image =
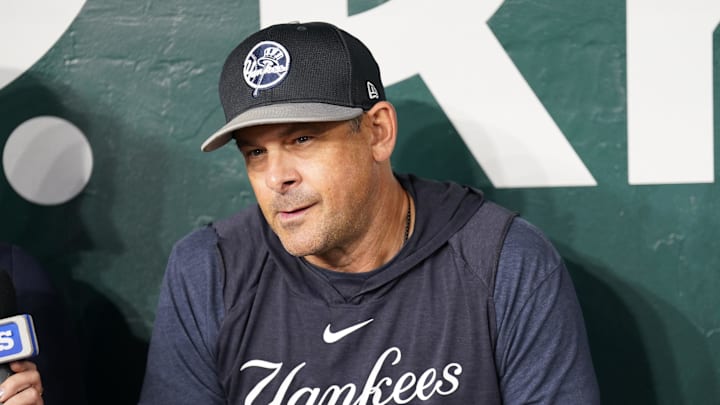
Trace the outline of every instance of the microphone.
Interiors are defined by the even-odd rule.
[[[9,275],[5,270],[0,268],[0,319],[0,354],[0,383],[13,373],[9,366],[10,362],[27,358],[37,355],[39,351],[36,334],[32,318],[29,314],[18,314],[15,290],[11,279]]]

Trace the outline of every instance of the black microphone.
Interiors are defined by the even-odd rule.
[[[0,383],[13,374],[9,366],[10,362],[31,357],[37,355],[38,351],[37,339],[33,322],[31,316],[27,314],[17,314],[18,310],[17,306],[16,293],[12,281],[8,272],[0,268],[0,319],[0,354]]]

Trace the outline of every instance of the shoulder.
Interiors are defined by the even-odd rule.
[[[211,226],[206,226],[191,232],[177,241],[174,245],[168,259],[160,296],[160,302],[169,305],[180,302],[184,305],[193,305],[197,302],[208,302],[208,298],[221,290],[222,280],[222,274],[219,270],[219,263],[217,251],[218,236]],[[185,295],[180,299],[172,296]]]
[[[503,346],[504,338],[532,326],[540,320],[547,319],[550,312],[555,313],[573,312],[577,310],[574,305],[558,306],[558,302],[574,302],[575,298],[571,280],[559,253],[544,233],[535,226],[522,218],[516,218],[511,226],[504,244],[497,270],[494,293],[494,301],[499,338],[498,346]]]
[[[220,239],[239,239],[243,240],[255,238],[260,232],[253,232],[261,229],[267,225],[260,211],[259,207],[255,206],[251,206],[242,210],[231,216],[217,221],[211,225]]]
[[[169,259],[166,274],[166,284],[173,290],[192,294],[193,300],[199,302],[211,301],[216,306],[224,308],[232,307],[237,299],[241,298],[242,292],[247,290],[264,268],[262,263],[267,254],[268,248],[263,234],[269,232],[258,207],[251,207],[243,210],[230,217],[216,221],[204,227],[195,230],[176,242]]]
[[[498,265],[495,282],[494,294],[498,318],[502,319],[514,309],[519,310],[538,288],[550,278],[560,276],[563,269],[562,258],[554,246],[543,232],[525,219],[518,217],[513,220],[509,229],[502,248]]]
[[[208,225],[191,232],[176,242],[169,257],[160,292],[157,310],[155,327],[170,330],[174,328],[176,322],[191,322],[204,325],[208,331],[214,331],[225,313],[222,301],[223,275],[217,247],[218,236],[212,227]]]
[[[210,225],[194,230],[177,241],[173,247],[170,256],[170,264],[185,264],[180,267],[189,267],[191,268],[213,259],[217,251],[218,235]]]
[[[497,330],[496,364],[505,403],[526,403],[533,398],[551,398],[554,403],[597,403],[597,390],[581,312],[571,279],[560,255],[548,238],[536,227],[524,219],[516,218],[512,223],[504,244],[497,271],[494,300]]]
[[[488,201],[469,219],[464,227],[450,241],[463,256],[474,257],[470,262],[480,264],[495,257],[499,262],[485,264],[497,267],[498,271],[509,272],[518,276],[531,276],[536,282],[545,277],[556,269],[562,263],[562,259],[552,243],[540,229],[525,219],[516,215],[508,209]],[[530,283],[534,281],[525,279]]]
[[[496,270],[501,252],[509,229],[514,221],[515,213],[501,206],[486,200],[484,203],[475,206],[474,211],[461,228],[450,238],[449,243],[456,255],[465,262],[469,269],[484,283],[490,294],[492,294]]]
[[[549,272],[554,271],[560,264],[562,260],[556,249],[544,233],[537,227],[521,217],[516,217],[512,223],[509,229],[502,248],[501,255],[501,261],[505,267],[528,267],[528,265],[539,272],[537,276],[542,277],[547,276]]]
[[[193,251],[199,249],[205,249],[212,246],[217,243],[218,238],[217,234],[211,225],[206,225],[201,228],[197,228],[185,235],[176,242],[173,247],[173,250],[182,252],[189,251]]]
[[[210,224],[192,231],[177,241],[172,248],[171,260],[180,260],[190,265],[198,265],[210,260],[214,261],[219,253],[219,244],[228,239],[237,239],[246,240],[251,238],[258,233],[252,231],[260,224],[256,211],[248,207],[229,217],[221,219]],[[251,248],[250,244],[238,244],[238,248]]]

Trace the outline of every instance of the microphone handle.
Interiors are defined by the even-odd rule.
[[[0,364],[0,383],[4,382],[10,375],[14,374],[14,373],[10,368],[8,364]]]

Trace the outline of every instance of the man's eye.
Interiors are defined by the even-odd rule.
[[[309,136],[301,136],[297,138],[296,137],[295,142],[300,144],[305,143],[311,140],[312,138]]]
[[[245,152],[245,156],[250,158],[255,157],[261,156],[264,152],[262,149],[252,149]]]

